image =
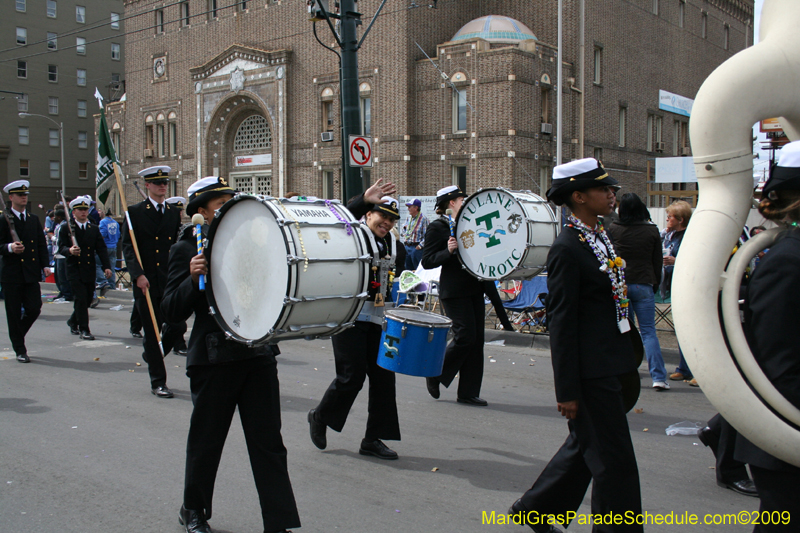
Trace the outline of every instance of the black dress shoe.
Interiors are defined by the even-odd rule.
[[[80,333],[76,326],[69,321],[67,321],[67,324],[70,329],[70,333],[73,335],[79,335]]]
[[[21,353],[23,354],[17,354],[16,357],[17,361],[21,363],[27,363],[31,362],[29,356],[25,353]]]
[[[439,399],[440,395],[439,382],[437,378],[433,377],[434,378],[428,377],[426,380],[426,386],[429,393],[434,399]]]
[[[159,386],[151,389],[151,393],[156,396],[160,398],[173,398],[174,396],[173,392],[165,385],[163,386]]]
[[[184,526],[187,533],[213,533],[202,513],[197,511],[186,509],[183,504],[179,512],[179,523]]]
[[[130,334],[135,338],[143,338],[143,336],[141,332],[140,331],[136,331],[130,330]]]
[[[88,331],[81,331],[80,334],[80,338],[84,340],[95,340],[95,337]]]
[[[173,348],[173,353],[180,356],[187,356],[187,351],[184,347],[184,349],[175,348],[174,350]]]
[[[457,402],[476,406],[488,406],[488,402],[480,397],[474,396],[476,397],[470,397],[466,398],[460,397],[457,398]]]
[[[398,454],[389,448],[380,440],[377,439],[373,441],[362,440],[359,452],[362,455],[368,455],[387,460],[394,460],[398,459]]]
[[[314,408],[309,411],[308,416],[311,442],[319,449],[323,450],[327,447],[326,433],[327,425],[317,421],[315,417],[316,409]]]
[[[732,482],[725,482],[717,481],[717,483],[720,487],[727,488],[742,495],[754,497],[758,497],[758,493],[753,481],[749,479],[745,479]]]
[[[514,524],[526,525],[532,529],[535,533],[563,533],[562,530],[548,524],[532,524],[527,521],[527,516],[530,511],[522,505],[521,499],[519,499],[508,509],[508,514],[512,516],[512,520],[514,520]]]

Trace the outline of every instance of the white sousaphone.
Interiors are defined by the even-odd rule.
[[[738,290],[744,266],[760,250],[770,245],[778,231],[770,231],[756,237],[741,248],[726,269],[726,264],[741,232],[752,203],[753,175],[751,128],[759,120],[777,116],[788,137],[793,140],[800,139],[800,35],[797,27],[800,16],[800,0],[765,0],[761,16],[760,43],[733,56],[714,71],[699,90],[693,107],[690,129],[694,161],[700,193],[698,205],[684,237],[674,271],[672,301],[677,335],[688,363],[710,401],[733,426],[752,442],[767,452],[800,467],[800,411],[778,392],[760,369],[745,340],[739,317]],[[723,321],[735,362],[725,344],[718,311],[720,289]]]

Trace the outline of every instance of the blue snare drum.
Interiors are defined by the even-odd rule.
[[[412,308],[397,308],[386,311],[384,321],[377,362],[381,367],[394,372],[409,375],[425,377],[433,377],[441,375],[447,343],[447,335],[452,321],[444,316]]]

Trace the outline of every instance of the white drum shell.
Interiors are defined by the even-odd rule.
[[[529,191],[513,191],[500,188],[486,188],[478,191],[465,200],[456,220],[456,234],[460,261],[465,268],[478,279],[485,280],[517,279],[530,280],[544,270],[549,249],[556,237],[556,216],[545,199]]]
[[[351,326],[360,311],[367,293],[369,257],[362,227],[340,203],[332,201],[329,207],[324,201],[297,202],[244,195],[238,195],[218,212],[209,234],[210,273],[208,287],[211,310],[223,330],[235,340],[249,344],[261,344],[296,338],[327,337]],[[348,235],[344,224],[332,211],[351,224],[352,232]]]

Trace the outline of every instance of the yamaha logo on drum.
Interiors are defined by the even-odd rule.
[[[466,199],[458,215],[456,231],[459,248],[459,257],[465,268],[478,278],[494,280],[515,277],[526,279],[538,273],[543,267],[547,251],[555,236],[555,216],[543,198],[529,192],[509,191],[497,188],[481,190]],[[530,250],[538,250],[544,257],[536,257]]]

